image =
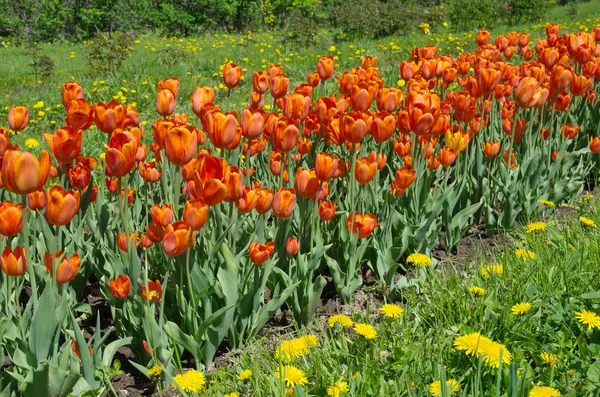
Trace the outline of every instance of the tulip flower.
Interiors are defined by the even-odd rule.
[[[600,137],[592,137],[590,140],[589,147],[591,152],[595,154],[596,153],[600,152]]]
[[[338,159],[332,155],[321,152],[317,154],[315,161],[315,173],[318,178],[322,181],[328,181],[333,178],[338,168]]]
[[[67,126],[59,129],[54,132],[54,134],[50,134],[45,132],[43,134],[55,157],[60,163],[69,163],[80,155],[83,137],[83,130],[76,130],[72,127]]]
[[[129,238],[129,242],[128,240],[125,232],[121,232],[116,234],[116,240],[118,248],[122,250],[124,252],[128,252],[129,248],[129,245],[135,246],[136,248],[139,246],[138,233],[136,232],[130,233]]]
[[[99,130],[108,134],[112,134],[114,130],[120,127],[119,125],[127,115],[127,111],[125,107],[114,99],[105,104],[100,102],[95,104],[93,116],[95,122]]]
[[[209,208],[201,197],[193,201],[186,201],[183,213],[183,222],[188,226],[194,231],[201,229],[205,225],[207,221],[209,212]]]
[[[131,281],[128,275],[120,275],[115,279],[109,279],[109,289],[112,295],[118,299],[125,299],[130,292],[131,286]]]
[[[455,150],[447,147],[443,147],[437,157],[438,157],[439,162],[445,167],[449,166],[454,163],[455,160],[457,156],[457,154]]]
[[[259,265],[264,263],[273,255],[275,243],[273,242],[269,242],[266,244],[262,244],[258,242],[252,242],[249,247],[249,253],[250,259],[254,264]]]
[[[302,94],[293,92],[284,96],[282,102],[283,108],[282,108],[284,116],[291,119],[301,122],[306,118],[310,110],[311,101],[310,96],[306,96]]]
[[[403,168],[399,168],[396,172],[394,176],[394,180],[391,186],[393,195],[400,195],[412,184],[416,177],[416,171],[413,169],[411,169],[404,167]]]
[[[321,56],[317,63],[317,70],[320,80],[323,81],[327,80],[333,76],[335,66],[335,62],[332,56]]]
[[[361,184],[365,184],[371,181],[374,177],[376,173],[378,166],[377,161],[369,156],[357,159],[356,163],[355,172],[355,177],[357,181]]]
[[[45,193],[43,190],[39,190],[31,193],[27,195],[27,198],[28,206],[31,210],[36,211],[45,208],[46,202]]]
[[[2,203],[0,203],[0,234],[4,236],[11,237],[17,235],[21,230],[23,226],[22,219],[22,202],[15,205],[10,201],[5,201]]]
[[[191,243],[192,231],[191,227],[182,221],[178,221],[167,226],[163,236],[161,245],[165,254],[172,257],[179,256],[189,248]]]
[[[156,168],[156,162],[139,162],[139,171],[140,175],[146,182],[151,183],[155,183],[159,181],[162,173],[161,170]]]
[[[164,148],[167,159],[173,164],[178,166],[182,166],[186,164],[196,156],[198,141],[198,132],[196,127],[189,125],[185,126],[177,126],[170,128],[165,136],[165,143]]]
[[[68,167],[67,174],[68,179],[72,186],[77,189],[82,190],[86,189],[89,185],[91,181],[91,171],[89,167],[82,162],[78,162],[74,167]]]
[[[190,100],[191,107],[193,112],[199,117],[204,106],[208,104],[213,104],[215,95],[214,90],[210,87],[197,87],[194,91]]]
[[[76,82],[68,82],[62,86],[62,102],[64,107],[67,108],[72,101],[77,101],[84,98],[83,90],[80,84]]]
[[[289,85],[289,80],[285,74],[279,74],[270,78],[270,90],[271,96],[275,99],[281,98],[286,95]]]
[[[90,127],[93,122],[93,109],[90,103],[83,99],[77,99],[79,100],[74,100],[69,103],[67,108],[66,125],[72,128],[77,131],[82,130],[86,130]]]
[[[173,208],[173,204],[165,204],[161,205],[155,204],[150,208],[150,214],[152,218],[153,222],[163,227],[165,227],[173,222],[174,217]]]
[[[280,218],[285,218],[289,217],[292,213],[295,207],[296,203],[296,198],[295,189],[291,188],[281,188],[274,196],[272,204],[273,215]]]
[[[62,251],[55,252],[54,259],[50,253],[46,253],[44,256],[44,263],[49,274],[52,273],[52,269],[55,268],[56,280],[57,283],[62,285],[70,282],[74,279],[78,272],[81,264],[81,261],[77,253],[73,254],[69,259],[64,255]]]
[[[300,245],[298,238],[294,237],[289,237],[286,241],[286,252],[291,256],[296,255],[299,249]]]
[[[139,142],[130,134],[122,132],[114,135],[110,138],[108,145],[105,145],[106,151],[105,160],[106,158],[106,168],[110,176],[118,177],[122,177],[128,174],[133,168],[135,164],[135,158],[138,148]]]
[[[307,79],[307,83],[313,88],[318,86],[321,80],[318,72],[314,72],[312,73],[308,73]]]
[[[241,118],[240,122],[241,132],[243,136],[251,140],[259,137],[262,133],[264,129],[266,119],[264,111],[260,109],[256,109],[244,108],[241,114]]]
[[[269,91],[269,82],[270,78],[267,72],[261,71],[255,71],[253,75],[252,83],[254,92],[256,92],[261,95],[265,94],[268,89]]]
[[[167,89],[163,89],[158,92],[157,96],[156,105],[156,112],[162,116],[167,116],[171,115],[174,111],[175,107],[175,95],[171,91]]]
[[[264,188],[260,188],[258,193],[258,197],[255,209],[260,214],[264,214],[271,209],[274,197],[274,192],[272,189]]]
[[[9,112],[8,117],[8,123],[10,128],[15,131],[20,131],[24,130],[27,126],[29,121],[29,110],[26,105],[16,106],[13,105]]]
[[[222,70],[222,74],[223,82],[227,88],[231,90],[237,86],[241,80],[242,74],[241,67],[233,63],[224,65]]]
[[[302,167],[299,167],[296,172],[295,180],[294,178],[295,189],[301,197],[306,198],[311,198],[315,199],[318,191],[320,187],[321,183],[314,170],[315,169],[306,169]]]
[[[335,203],[328,201],[323,201],[319,203],[318,214],[319,212],[319,217],[324,221],[330,221],[335,215],[337,206],[336,203]]]
[[[295,123],[291,119],[285,118],[281,118],[278,122],[275,130],[271,137],[273,146],[274,149],[282,153],[286,153],[292,150],[296,145],[298,141],[300,134],[299,130]]]
[[[390,139],[395,130],[397,120],[395,115],[390,114],[386,111],[382,111],[375,115],[371,124],[371,133],[376,142],[382,143]]]
[[[170,77],[172,78],[167,78],[158,82],[157,87],[159,92],[163,90],[167,90],[171,92],[175,98],[176,96],[177,98],[179,90],[180,86],[180,82],[178,78],[176,77]]]
[[[148,279],[148,292],[146,289],[146,285],[142,285],[142,298],[150,302],[159,302],[162,297],[162,288],[161,284],[159,280],[153,281]]]
[[[223,113],[219,111],[211,111],[207,116],[207,128],[206,128],[209,138],[214,146],[221,149],[226,149],[237,142],[239,145],[239,139],[241,135],[241,132],[238,125],[237,113],[233,112],[229,113]]]
[[[500,151],[501,147],[501,143],[497,141],[488,141],[483,144],[483,151],[486,156],[487,157],[491,158],[497,156]]]
[[[358,232],[358,237],[363,238],[368,237],[374,230],[378,226],[376,217],[374,214],[368,213],[364,215],[357,212],[349,214],[347,220],[346,225],[348,229],[352,234]]]
[[[18,195],[26,195],[41,189],[45,184],[49,176],[51,163],[48,151],[44,150],[40,151],[39,159],[30,153],[17,150],[7,150],[4,154],[2,162],[2,181],[6,189]]]
[[[13,250],[8,246],[6,246],[3,251],[0,257],[0,265],[3,271],[7,276],[18,277],[23,275],[27,269],[27,261],[25,253],[25,248],[21,247],[17,247]]]

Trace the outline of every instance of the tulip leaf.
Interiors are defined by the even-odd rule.
[[[20,391],[27,396],[38,396],[43,397],[47,396],[58,397],[66,397],[71,393],[80,376],[69,373],[47,362],[43,362],[35,370],[29,373],[26,379],[26,382],[20,385]]]
[[[44,360],[49,359],[55,336],[59,329],[59,324],[56,312],[55,294],[52,287],[48,283],[40,299],[39,304],[33,316],[29,337],[29,343],[30,349],[35,356],[38,363]]]
[[[83,374],[86,381],[91,387],[100,387],[100,382],[95,379],[94,375],[95,369],[93,365],[92,358],[88,350],[88,346],[81,330],[73,314],[71,312],[71,321],[73,329],[75,336],[75,341],[79,348],[83,370]]]
[[[102,359],[102,366],[111,366],[114,356],[119,348],[128,345],[132,344],[133,338],[131,337],[128,337],[116,340],[107,345],[103,350]]]

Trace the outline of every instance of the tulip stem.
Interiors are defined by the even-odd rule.
[[[352,144],[353,154],[351,168],[351,172],[349,181],[350,189],[351,213],[350,233],[353,234],[355,213],[357,201],[356,196],[355,188],[356,184],[355,179],[355,174],[356,164],[358,155],[357,144]]]
[[[505,179],[505,189],[508,190],[508,186],[510,178],[510,174],[512,162],[512,155],[513,151],[514,139],[518,117],[519,109],[515,104],[515,113],[513,118],[513,122],[511,134],[508,154],[507,161],[507,173]]]
[[[52,262],[51,274],[53,290],[57,293],[57,281],[56,277],[57,265],[57,260],[58,242],[60,231],[59,227],[55,225],[55,231],[53,241],[52,259],[51,264]]]
[[[30,232],[29,227],[27,205],[27,196],[22,194],[22,209],[23,229],[25,252],[27,264],[27,272],[29,273],[31,285],[33,302],[34,302],[34,308],[37,308],[38,304],[37,283],[35,272],[31,258],[29,239],[29,234]]]
[[[181,182],[182,178],[181,171],[180,169],[176,169],[175,172],[174,192],[173,209],[173,213],[175,214],[175,218],[178,219],[179,215],[178,216],[179,205],[181,190]]]

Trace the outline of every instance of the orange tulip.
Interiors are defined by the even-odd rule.
[[[341,116],[339,123],[340,132],[344,139],[352,143],[360,143],[366,134],[371,130],[372,121],[373,117],[366,113],[355,112],[351,112]]]
[[[319,217],[324,221],[329,221],[335,216],[337,204],[329,201],[323,201],[319,203],[319,210],[318,208]]]
[[[365,184],[371,181],[374,177],[376,173],[378,166],[377,162],[369,156],[359,158],[356,162],[355,173],[355,177],[359,184]]]
[[[285,74],[279,74],[271,77],[270,82],[270,90],[271,96],[275,99],[281,98],[286,95],[289,85],[289,80]]]
[[[272,204],[274,197],[274,191],[271,189],[261,188],[258,193],[258,199],[256,205],[256,211],[260,214],[264,214],[270,210],[272,206]]]
[[[151,216],[154,223],[163,227],[165,227],[173,222],[174,217],[173,208],[173,204],[165,204],[161,205],[155,204],[151,207],[149,212]]]
[[[23,130],[27,127],[29,120],[29,111],[26,105],[16,106],[13,105],[9,112],[8,117],[8,123],[10,128],[15,131],[19,131]]]
[[[596,153],[600,152],[600,137],[592,137],[590,140],[589,147],[591,152],[595,154]]]
[[[525,108],[529,108],[534,107],[539,103],[540,99],[540,87],[538,81],[533,77],[524,77],[520,82],[515,91],[515,101],[518,106]]]
[[[242,175],[239,171],[238,167],[234,166],[229,166],[226,170],[224,177],[224,182],[227,187],[228,192],[224,200],[228,202],[234,202],[241,198],[243,194],[244,190],[242,182]]]
[[[574,126],[570,123],[563,126],[562,127],[563,134],[566,139],[573,139],[579,134],[580,128],[579,126]]]
[[[25,272],[27,268],[27,261],[25,253],[25,248],[21,247],[17,247],[13,250],[8,246],[6,246],[3,251],[0,257],[0,264],[4,273],[8,276],[17,277],[22,276]]]
[[[282,105],[283,103],[283,108],[282,108],[284,116],[301,122],[306,118],[310,110],[311,101],[310,100],[310,96],[306,96],[296,92],[285,95],[283,98]]]
[[[334,60],[332,56],[321,56],[317,63],[317,71],[321,80],[323,81],[327,80],[332,77],[334,72],[335,64]]]
[[[67,126],[56,130],[54,134],[50,134],[45,132],[43,134],[55,157],[60,162],[65,163],[69,163],[79,155],[81,151],[83,135],[82,129],[77,131],[73,128]]]
[[[280,218],[285,218],[289,217],[292,213],[295,207],[296,203],[296,198],[295,189],[291,188],[281,188],[274,196],[272,204],[273,215]]]
[[[76,82],[68,82],[62,86],[62,102],[65,108],[67,108],[71,101],[76,101],[84,98],[83,90],[80,84]]]
[[[236,142],[239,144],[239,139],[241,135],[241,132],[238,125],[237,114],[236,112],[224,113],[217,111],[212,111],[207,116],[207,130],[209,138],[215,147],[222,149],[227,149]]]
[[[139,242],[144,248],[150,248],[154,243],[145,233],[141,233],[140,235]]]
[[[94,121],[100,131],[111,135],[115,129],[119,128],[119,124],[126,118],[127,111],[123,105],[118,103],[115,98],[106,104],[100,102],[94,105],[94,114],[93,112]]]
[[[183,222],[188,226],[194,231],[201,229],[205,225],[207,221],[209,212],[209,208],[205,202],[202,198],[198,198],[193,201],[186,201],[185,206],[183,213]]]
[[[191,106],[194,113],[199,117],[201,113],[204,106],[208,104],[213,104],[215,95],[214,90],[210,87],[197,87],[194,91],[190,100]]]
[[[90,168],[82,162],[78,162],[74,167],[68,167],[67,174],[68,179],[71,185],[75,188],[80,190],[84,190],[89,186],[92,176]]]
[[[258,242],[252,242],[249,247],[249,253],[250,259],[254,264],[259,265],[264,263],[273,255],[275,243],[273,242],[269,242],[265,244],[262,244]]]
[[[242,73],[241,67],[233,63],[230,63],[223,66],[222,73],[223,82],[228,89],[232,89],[236,87],[239,83],[241,81]]]
[[[153,281],[148,279],[148,292],[146,289],[146,285],[142,285],[142,298],[151,302],[159,302],[162,297],[162,288],[161,284],[159,280]]]
[[[486,156],[490,158],[495,157],[500,151],[501,147],[501,143],[497,141],[488,141],[490,142],[485,142],[483,145],[483,151]]]
[[[157,89],[159,92],[163,90],[168,90],[172,93],[174,97],[177,97],[179,90],[180,86],[180,82],[178,78],[176,77],[170,77],[172,78],[167,78],[158,82],[157,87]]]
[[[71,282],[75,277],[80,269],[81,261],[77,253],[73,254],[70,258],[67,258],[62,251],[55,252],[54,259],[50,253],[45,253],[44,258],[44,263],[48,273],[52,273],[52,269],[55,268],[56,280],[58,284],[65,284]]]
[[[159,181],[162,173],[161,170],[156,168],[156,162],[139,162],[139,172],[144,180],[150,183],[155,183]]]
[[[28,206],[31,210],[35,211],[40,210],[44,208],[46,204],[45,193],[43,190],[39,190],[28,194],[27,197]]]
[[[315,169],[304,169],[303,167],[299,167],[297,170],[294,182],[296,190],[301,197],[306,198],[311,198],[315,199],[321,183],[314,170]]]
[[[490,31],[484,30],[479,30],[477,33],[476,38],[476,42],[478,46],[483,46],[487,44],[489,39],[490,39],[491,33]]]
[[[15,205],[10,201],[6,201],[0,204],[0,234],[9,237],[17,235],[21,230],[23,225],[22,222],[22,202]]]
[[[441,164],[446,167],[451,165],[455,160],[457,156],[457,155],[454,149],[451,149],[447,147],[443,147],[438,155],[438,159]]]
[[[396,116],[394,114],[390,114],[386,111],[382,111],[375,115],[371,124],[371,133],[376,142],[382,143],[390,139],[395,130],[397,122]]]
[[[253,75],[252,84],[253,82],[253,90],[262,96],[269,88],[269,76],[267,72],[261,71],[255,71]]]
[[[404,94],[399,89],[392,87],[386,87],[379,90],[376,101],[377,109],[380,111],[386,111],[390,113],[394,112],[405,98]]]
[[[244,186],[243,192],[241,197],[236,201],[236,206],[238,210],[239,214],[246,214],[250,212],[255,209],[258,202],[260,188],[255,188],[251,189],[249,186]]]
[[[156,105],[156,112],[162,116],[167,116],[171,115],[174,111],[175,107],[175,95],[171,91],[167,89],[163,89],[158,92],[157,96]]]
[[[243,136],[249,139],[254,139],[259,137],[264,129],[266,119],[264,111],[260,109],[256,109],[244,108],[241,114],[241,118],[240,122],[241,132]]]
[[[93,121],[93,109],[90,103],[83,99],[80,99],[69,102],[67,109],[66,124],[76,130],[87,130],[91,125]]]
[[[286,241],[286,252],[291,256],[296,255],[299,249],[300,245],[298,238],[294,237],[289,237]]]
[[[401,61],[399,72],[400,70],[400,75],[403,80],[408,81],[412,79],[417,72],[419,68],[419,67],[415,62],[411,61],[403,61],[402,63]]]
[[[394,189],[403,191],[407,189],[414,181],[416,177],[416,172],[414,169],[410,169],[405,167],[399,168],[396,172],[394,176],[394,180],[392,183],[392,192]]]
[[[358,232],[358,238],[364,238],[370,235],[378,225],[376,215],[369,213],[363,215],[363,214],[357,212],[353,214],[349,213],[347,220],[346,225],[348,229],[352,234]]]
[[[146,230],[146,234],[149,239],[155,243],[161,241],[164,235],[165,229],[165,228],[153,222],[151,222],[147,225]],[[123,235],[123,240],[124,238],[124,233]]]
[[[322,181],[328,181],[334,177],[336,172],[338,168],[338,159],[332,155],[321,152],[317,154],[315,161],[315,173],[318,178]]]
[[[401,135],[401,139],[394,139],[393,141],[393,145],[394,151],[399,155],[397,156],[403,157],[409,154],[411,149],[412,143],[409,136],[405,135]]]
[[[197,151],[198,139],[197,127],[190,125],[185,126],[177,126],[169,129],[165,137],[165,154],[168,160],[173,164],[178,166],[182,166],[186,164],[195,157]]]
[[[41,189],[45,184],[49,176],[51,163],[49,153],[45,150],[40,151],[39,160],[33,154],[16,150],[7,150],[4,154],[2,162],[2,181],[5,188],[14,193],[20,195],[26,195]]]
[[[131,281],[128,275],[120,275],[115,279],[109,279],[109,289],[113,296],[119,299],[125,299],[129,295],[131,287]]]
[[[135,159],[138,148],[138,142],[131,134],[124,133],[117,133],[110,138],[108,145],[105,145],[106,151],[105,159],[106,161],[106,169],[109,175],[109,176],[122,177],[128,174],[133,168],[135,164]]]
[[[298,127],[295,124],[293,120],[286,118],[281,118],[278,122],[275,130],[271,137],[273,146],[274,149],[282,153],[286,153],[292,150],[296,145],[298,141],[300,134]]]
[[[350,94],[350,99],[353,110],[360,112],[365,112],[370,108],[372,103],[376,96],[378,91],[378,85],[373,82],[361,82],[354,86]]]
[[[308,73],[307,79],[307,83],[313,88],[319,85],[320,81],[321,81],[318,72],[314,72],[312,73]]]
[[[591,88],[593,83],[593,79],[582,75],[575,74],[570,84],[570,88],[572,95],[577,96],[583,96],[587,91],[587,90]]]
[[[181,255],[184,252],[190,247],[192,238],[192,229],[182,221],[178,221],[167,226],[163,236],[161,245],[165,254],[172,257]]]
[[[62,226],[68,224],[74,217],[79,210],[80,200],[80,191],[66,190],[59,185],[56,185],[46,190],[46,208],[45,217],[50,224],[57,226]]]

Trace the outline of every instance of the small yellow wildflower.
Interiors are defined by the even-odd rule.
[[[160,365],[156,364],[155,364],[148,370],[148,374],[153,377],[157,377],[161,375],[162,373],[162,369]]]
[[[197,392],[201,390],[206,383],[206,379],[203,373],[196,370],[190,370],[183,374],[178,374],[173,378],[174,382],[183,390],[186,392]]]
[[[279,381],[285,382],[287,388],[294,389],[298,385],[304,385],[309,382],[303,370],[291,365],[281,366],[276,372],[276,376],[281,380]]]
[[[380,312],[384,317],[389,318],[397,318],[403,315],[405,310],[401,307],[395,304],[385,304],[380,308]]]
[[[432,383],[431,383],[429,387],[429,391],[432,395],[437,396],[441,396],[441,382],[438,380]],[[460,389],[460,384],[454,379],[448,379],[446,382],[450,391],[450,394],[454,394],[454,393],[459,391]]]
[[[555,203],[551,201],[547,200],[538,200],[538,204],[539,203],[546,206],[550,208],[555,207]]]
[[[33,105],[33,109],[37,109],[36,110],[44,107],[45,103],[42,101],[38,101],[37,103]]]
[[[584,226],[595,228],[596,227],[596,223],[593,220],[586,217],[581,216],[579,219]]]
[[[369,324],[363,323],[356,323],[353,329],[359,335],[363,336],[366,339],[373,339],[377,337],[377,332],[373,326]]]
[[[332,328],[333,327],[337,324],[338,324],[343,327],[350,327],[354,324],[350,317],[346,316],[347,315],[337,314],[339,315],[334,315],[328,318],[328,327]]]
[[[472,286],[474,287],[469,288],[469,291],[476,296],[482,296],[486,294],[487,292],[485,289],[477,286]]]
[[[540,356],[545,364],[546,364],[552,367],[553,366],[557,364],[559,360],[557,356],[554,354],[549,353],[545,352],[542,352]]]
[[[522,302],[512,306],[511,311],[512,315],[522,315],[526,313],[530,310],[532,306],[529,302]]]
[[[424,254],[420,253],[414,253],[410,255],[409,255],[407,259],[407,263],[413,263],[415,266],[420,267],[425,267],[429,266],[433,263],[432,262],[431,258]]]
[[[539,232],[543,232],[547,230],[547,226],[546,223],[537,221],[539,222],[532,222],[527,225],[526,230],[527,233]]]
[[[493,275],[502,276],[503,274],[503,265],[499,264],[494,264],[492,265],[484,266],[480,268],[479,272],[484,278],[488,279]]]
[[[561,396],[561,393],[557,390],[551,387],[543,386],[534,386],[531,390],[528,396],[531,397],[557,397]]]
[[[25,142],[25,146],[26,146],[31,149],[33,149],[39,146],[40,145],[39,141],[34,138],[28,138]]]
[[[252,377],[253,373],[251,370],[244,370],[239,374],[237,379],[241,381],[247,381]]]
[[[600,316],[593,312],[586,310],[584,310],[576,313],[576,317],[580,323],[587,326],[589,331],[595,328],[600,328]]]
[[[224,395],[224,397],[238,397],[240,396],[238,392],[234,391],[230,393]]]
[[[526,260],[528,259],[535,260],[536,256],[534,252],[529,250],[523,249],[518,249],[514,251],[516,252],[515,253],[518,258],[522,260]]]
[[[328,387],[327,391],[327,395],[330,397],[340,397],[343,393],[347,393],[349,390],[348,383],[344,381],[340,380]]]
[[[502,355],[502,362],[505,364],[510,364],[512,360],[512,355],[504,345],[494,341],[487,337],[476,332],[457,337],[454,342],[454,346],[458,351],[463,351],[468,355],[477,356],[481,355],[483,363],[488,366],[494,368],[499,368],[500,362],[500,355]]]

